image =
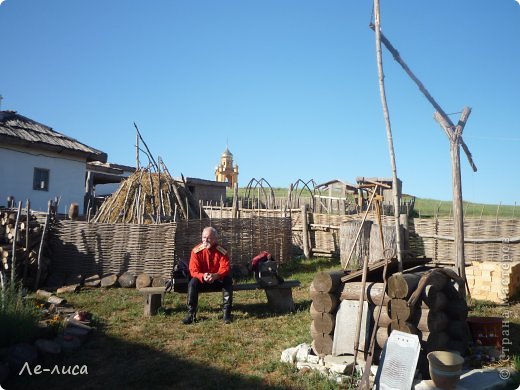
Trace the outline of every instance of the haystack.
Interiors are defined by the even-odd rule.
[[[139,169],[121,183],[117,191],[105,201],[94,217],[93,222],[108,223],[125,223],[146,224],[175,221],[182,219],[189,219],[200,218],[203,212],[202,218],[206,217],[204,210],[197,205],[191,193],[187,188],[184,182],[172,178],[167,171],[151,172],[148,168]]]

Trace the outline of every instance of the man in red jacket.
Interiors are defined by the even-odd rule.
[[[195,321],[198,302],[198,295],[200,289],[208,286],[222,288],[223,296],[223,320],[228,325],[231,321],[232,297],[233,293],[232,286],[232,279],[230,275],[230,271],[229,258],[225,249],[218,244],[218,238],[216,229],[212,227],[205,227],[202,233],[202,243],[196,246],[192,250],[189,265],[189,269],[191,277],[188,286],[188,292],[187,303],[188,313],[183,320],[183,324],[190,324]]]

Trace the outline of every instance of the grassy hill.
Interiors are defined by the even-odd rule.
[[[466,217],[487,218],[507,218],[516,219],[520,218],[520,208],[513,205],[481,204],[480,203],[464,202],[464,212]],[[415,203],[415,216],[420,217],[448,216],[452,215],[452,201],[441,201],[433,199],[423,198],[416,198]],[[288,195],[288,188],[272,188],[276,197],[286,198]],[[246,188],[239,188],[239,197],[245,196],[246,192]],[[233,190],[227,189],[227,198],[231,200],[233,196]],[[301,196],[308,196],[308,191],[303,191]]]

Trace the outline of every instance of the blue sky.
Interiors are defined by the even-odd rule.
[[[372,7],[371,0],[344,1],[275,0],[149,1],[49,1],[5,0],[0,6],[0,92],[3,96],[2,109],[11,109],[108,153],[110,162],[135,165],[135,131],[132,124],[135,120],[155,157],[161,156],[174,176],[181,174],[213,180],[215,168],[227,142],[240,171],[239,183],[244,187],[251,178],[265,178],[275,187],[287,187],[298,178],[320,182],[338,178],[354,183],[356,176],[392,176],[378,85],[374,33],[368,28]],[[520,200],[520,182],[517,170],[520,165],[520,5],[514,0],[434,0],[381,0],[381,28],[416,75],[448,114],[459,112],[467,105],[473,109],[463,134],[479,170],[474,174],[462,154],[463,195],[466,201],[512,204]],[[443,200],[451,200],[451,164],[447,137],[433,118],[434,109],[385,49],[384,69],[398,171],[406,193]],[[459,114],[450,116],[455,123]]]

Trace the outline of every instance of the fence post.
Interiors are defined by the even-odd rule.
[[[310,246],[309,244],[310,240],[309,233],[309,229],[307,211],[307,205],[305,204],[301,207],[302,213],[302,233],[303,249],[305,258],[309,259],[311,256]]]

